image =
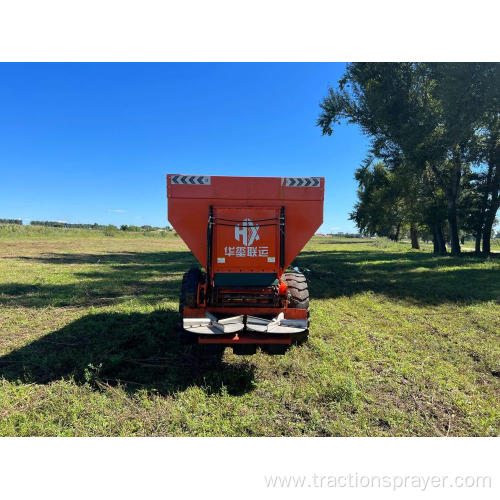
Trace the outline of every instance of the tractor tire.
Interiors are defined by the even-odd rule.
[[[282,280],[287,284],[290,296],[289,307],[292,308],[303,309],[307,310],[307,319],[309,316],[309,292],[306,278],[302,273],[294,272],[283,273]],[[294,345],[302,345],[307,341],[309,330],[308,330],[295,334],[292,341]]]
[[[182,281],[181,290],[179,300],[179,320],[178,327],[179,337],[182,344],[192,344],[197,342],[197,336],[188,332],[183,329],[183,313],[184,307],[195,307],[197,304],[197,292],[199,280],[201,279],[201,270],[198,268],[192,268],[184,274]]]
[[[282,280],[287,284],[290,295],[290,300],[289,307],[309,310],[309,292],[306,277],[301,273],[293,272],[283,273]]]
[[[204,275],[199,268],[192,268],[184,274],[182,282],[179,303],[179,335],[181,344],[186,345],[186,349],[197,362],[206,367],[220,363],[224,352],[224,346],[213,344],[199,344],[197,335],[184,330],[182,321],[184,307],[195,307],[198,305],[197,294],[199,281],[204,279]]]
[[[197,296],[198,284],[201,278],[201,270],[198,268],[192,268],[184,274],[182,281],[180,297],[179,304],[179,311],[182,315],[184,307],[196,307],[197,303]]]

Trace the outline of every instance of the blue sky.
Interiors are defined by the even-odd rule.
[[[21,218],[26,222],[33,219],[94,223],[167,225],[165,174],[170,173],[269,176],[326,176],[325,214],[322,231],[354,231],[355,227],[347,217],[356,199],[356,184],[352,176],[368,150],[368,141],[355,126],[339,126],[332,137],[323,137],[315,123],[319,113],[319,103],[329,86],[336,84],[344,69],[344,63],[196,64],[0,64],[0,218]]]

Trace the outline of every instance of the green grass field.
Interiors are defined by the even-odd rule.
[[[314,237],[294,263],[305,270],[310,283],[312,324],[308,344],[293,348],[284,356],[236,356],[227,348],[221,366],[199,364],[176,338],[178,295],[182,273],[196,262],[180,239],[170,232],[150,235],[42,228],[0,228],[0,436],[64,435],[69,436],[164,435],[221,436],[492,436],[500,432],[500,259],[434,257],[427,251],[412,251],[406,243],[393,244],[383,240],[348,240]]]

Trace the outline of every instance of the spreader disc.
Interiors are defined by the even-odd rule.
[[[224,325],[224,331],[214,326],[199,326],[195,327],[185,328],[186,331],[197,334],[206,335],[211,335],[215,334],[217,335],[224,334],[228,334],[235,333],[242,330],[244,327],[243,323],[238,324],[228,324]]]

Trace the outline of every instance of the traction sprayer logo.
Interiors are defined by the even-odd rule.
[[[266,258],[268,262],[275,262],[275,258],[269,255],[269,246],[252,246],[253,242],[260,240],[258,232],[259,230],[259,225],[255,224],[250,218],[245,218],[240,225],[240,224],[235,225],[234,238],[244,246],[229,246],[224,247],[224,257],[218,258],[218,263],[225,263],[225,257],[232,257],[242,258],[247,257],[259,257]]]
[[[254,242],[260,239],[258,234],[259,226],[254,224],[250,218],[247,218],[242,221],[242,225],[237,224],[235,227],[235,240],[240,241],[240,235],[242,239],[242,244],[246,246],[251,246]]]

